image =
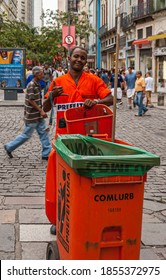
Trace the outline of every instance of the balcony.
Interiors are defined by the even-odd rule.
[[[132,25],[133,27],[133,15],[131,14],[128,15],[124,17],[121,17],[121,21],[120,24],[123,31],[126,31],[129,27],[130,29]]]
[[[99,35],[100,37],[104,35],[108,30],[108,29],[107,25],[102,25],[104,26],[100,27],[99,31]]]
[[[132,10],[132,17],[134,21],[137,20],[151,16],[154,12],[154,9],[153,0],[150,0],[146,2],[142,2],[138,5],[133,7]]]

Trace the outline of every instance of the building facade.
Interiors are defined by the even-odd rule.
[[[98,47],[98,41],[94,42],[91,39],[89,48],[96,50],[96,54],[100,53],[100,68],[110,69],[115,67],[116,47],[117,21],[119,18],[120,22],[120,40],[118,64],[119,68],[124,67],[132,66],[137,70],[141,70],[144,76],[148,70],[154,78],[154,90],[158,92],[166,92],[166,0],[121,0],[117,1],[113,0],[100,0],[100,13],[96,12],[91,20],[92,22],[96,21],[100,23],[99,33],[100,49]],[[89,10],[92,10],[92,1],[89,1]],[[97,61],[95,63],[97,67]]]
[[[41,15],[43,14],[43,0],[33,0],[33,4],[32,2],[34,14],[33,19],[33,25],[34,27],[38,27],[39,29],[43,27],[44,25],[44,21],[45,20],[41,19]]]
[[[33,26],[34,19],[33,21],[34,15],[34,0],[16,0],[18,1],[17,4],[17,19],[21,20],[22,21],[28,25],[31,26]]]
[[[17,0],[0,0],[0,15],[5,14],[9,20],[12,20],[17,19]]]

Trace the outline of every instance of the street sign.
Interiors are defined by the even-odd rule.
[[[71,26],[73,25],[69,26],[62,26],[62,46],[66,48],[68,50],[72,48],[76,45],[75,36],[75,26]]]
[[[73,36],[69,35],[68,34],[65,38],[65,43],[69,45],[73,43],[74,41],[74,40]]]

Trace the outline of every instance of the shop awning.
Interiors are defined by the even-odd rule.
[[[149,44],[150,43],[148,39],[142,39],[140,40],[136,40],[131,44],[138,45]]]
[[[166,38],[166,34],[160,34],[156,35],[150,36],[147,38],[149,41],[153,41],[154,40]]]

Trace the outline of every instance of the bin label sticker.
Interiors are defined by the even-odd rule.
[[[67,252],[69,253],[69,247],[70,227],[70,173],[67,173],[64,167],[59,164],[59,170],[58,177],[59,175],[58,194],[58,217],[57,226],[58,231],[57,236],[62,245]]]
[[[67,111],[65,110],[72,108],[81,107],[85,104],[82,102],[76,102],[74,103],[70,103],[56,104],[56,107],[57,111]]]
[[[97,202],[104,202],[113,201],[126,200],[130,200],[134,199],[134,193],[121,193],[119,194],[98,194],[94,196],[94,201]]]

